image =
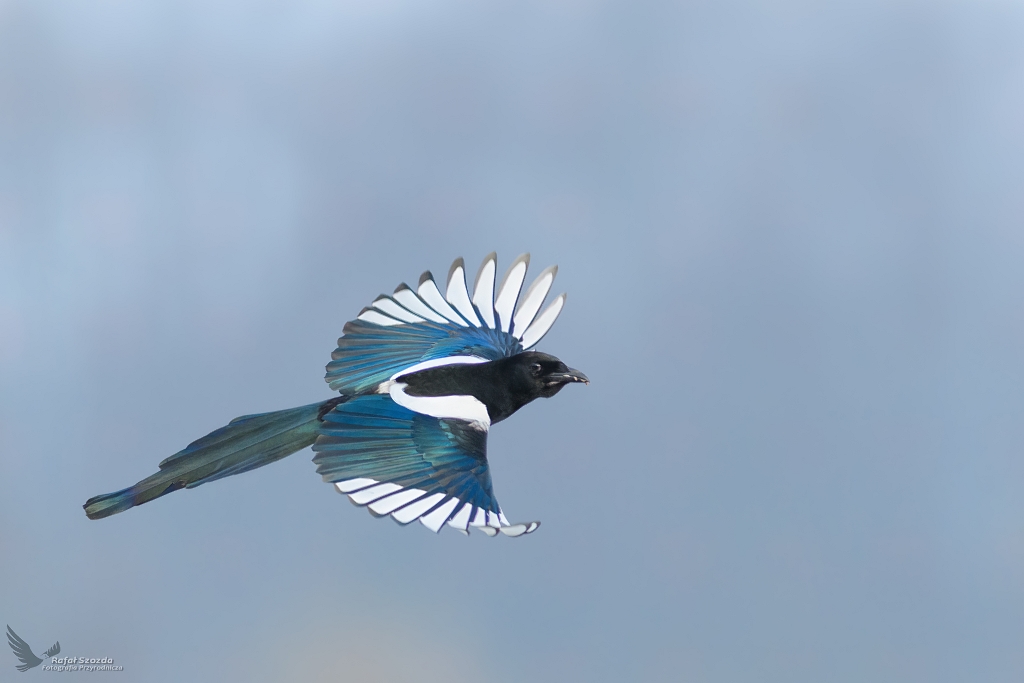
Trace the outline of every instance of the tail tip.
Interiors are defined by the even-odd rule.
[[[134,493],[132,487],[117,492],[96,496],[87,500],[83,507],[88,518],[94,520],[104,518],[131,508],[135,505]]]

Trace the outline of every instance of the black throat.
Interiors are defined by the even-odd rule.
[[[519,360],[515,356],[483,363],[448,365],[424,370],[400,377],[396,381],[407,384],[406,393],[413,396],[433,396],[470,395],[481,401],[486,407],[492,424],[502,421],[510,416],[523,406],[540,396],[535,386],[524,380]]]

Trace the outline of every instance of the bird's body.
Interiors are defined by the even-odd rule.
[[[493,496],[486,454],[486,437],[491,425],[506,419],[535,398],[553,396],[568,382],[588,382],[586,377],[550,355],[530,350],[552,326],[565,301],[563,293],[541,313],[540,309],[558,269],[549,268],[520,296],[529,258],[527,254],[515,260],[496,291],[494,285],[495,255],[485,257],[470,297],[462,259],[456,260],[449,273],[446,296],[442,296],[429,272],[423,274],[416,292],[403,283],[392,296],[383,295],[346,325],[327,369],[326,380],[341,396],[298,408],[237,418],[160,463],[160,471],[127,489],[88,500],[84,508],[91,519],[103,518],[172,492],[261,467],[312,445],[319,474],[358,505],[365,505],[377,516],[389,515],[403,525],[417,519],[436,533],[445,523],[463,532],[474,526],[493,536],[499,530],[512,537],[535,530],[540,523],[509,524]]]
[[[548,395],[546,387],[535,387],[529,366],[539,365],[542,371],[549,365],[552,372],[567,370],[556,357],[536,352],[525,352],[508,358],[479,364],[466,364],[450,365],[424,370],[402,377],[401,381],[407,384],[406,395],[426,397],[451,395],[461,391],[485,405],[491,425],[495,424],[509,417],[526,404],[540,396],[549,397],[561,389],[564,384],[556,384]]]

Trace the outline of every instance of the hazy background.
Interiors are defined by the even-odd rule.
[[[59,638],[66,656],[113,657],[125,672],[91,675],[117,681],[601,682],[642,681],[1022,681],[1024,672],[1024,7],[1018,2],[536,2],[52,2],[0,0],[0,617],[40,652]],[[98,523],[80,509],[86,498],[133,484],[166,456],[233,417],[329,398],[322,372],[344,323],[377,295],[464,255],[472,272],[488,251],[498,250],[500,271],[521,251],[533,252],[534,273],[554,262],[569,304],[541,348],[584,370],[594,382],[530,406],[491,433],[494,486],[510,519],[544,521],[539,534],[519,540],[402,528],[354,508],[316,476],[308,451],[258,471],[176,494]],[[13,655],[2,647],[0,680],[21,680]]]

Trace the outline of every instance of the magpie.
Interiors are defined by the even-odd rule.
[[[123,490],[91,498],[83,505],[90,520],[107,517],[180,489],[189,488],[261,467],[312,445],[317,472],[356,505],[405,525],[417,520],[436,533],[446,524],[467,535],[473,527],[492,537],[501,532],[513,538],[536,531],[540,522],[510,524],[494,496],[485,446],[489,429],[537,398],[553,396],[569,383],[590,383],[587,377],[552,355],[532,350],[552,327],[567,298],[563,292],[541,311],[557,273],[557,265],[545,269],[523,293],[530,254],[518,256],[495,288],[496,253],[484,257],[470,296],[462,257],[452,263],[443,296],[429,270],[422,275],[415,290],[402,282],[392,295],[381,295],[345,325],[324,377],[337,398],[286,410],[239,417],[160,462],[158,472]]]

